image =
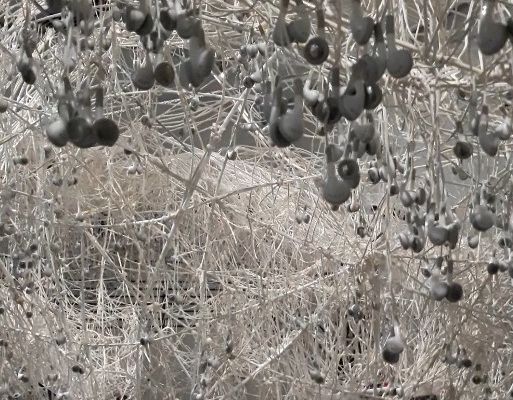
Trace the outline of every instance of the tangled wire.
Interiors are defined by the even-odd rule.
[[[513,395],[511,281],[513,274],[511,143],[511,48],[513,25],[510,5],[494,0],[408,0],[252,1],[110,0],[22,0],[1,3],[0,190],[0,399],[246,399],[503,398]]]

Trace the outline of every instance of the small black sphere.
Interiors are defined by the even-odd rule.
[[[463,296],[463,290],[462,286],[458,283],[456,282],[452,282],[452,283],[448,285],[448,291],[447,289],[446,299],[450,302],[455,303],[461,300]]]
[[[243,79],[243,83],[244,87],[248,88],[248,89],[253,87],[255,83],[255,82],[251,77],[247,76]]]
[[[304,57],[310,64],[315,65],[319,65],[323,63],[328,58],[329,54],[329,47],[327,42],[323,37],[317,36],[310,39],[306,44],[304,50]]]
[[[100,145],[109,146],[113,146],[118,139],[120,134],[118,126],[113,120],[106,118],[100,118],[94,122],[93,126],[94,132],[95,130],[97,140]]]
[[[384,361],[390,364],[394,364],[398,363],[400,356],[400,354],[398,353],[393,352],[385,348],[382,352],[382,356]]]
[[[496,262],[489,262],[487,266],[487,270],[488,274],[493,275],[497,274],[500,268],[500,264]]]
[[[472,155],[473,149],[472,144],[468,142],[466,142],[458,141],[453,148],[453,151],[456,157],[461,160],[468,159]]]

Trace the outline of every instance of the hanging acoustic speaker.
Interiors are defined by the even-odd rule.
[[[289,45],[291,41],[288,33],[287,24],[285,20],[285,17],[287,13],[289,4],[289,0],[280,0],[280,8],[278,17],[273,30],[272,38],[274,42],[277,46],[285,47]]]
[[[493,55],[500,51],[504,46],[508,38],[508,30],[507,26],[499,22],[496,22],[493,17],[493,12],[496,4],[495,0],[485,0],[485,3],[482,17],[479,24],[479,29],[477,43],[481,52],[486,55]]]
[[[366,97],[365,88],[365,84],[359,72],[353,72],[353,74],[344,93],[340,98],[339,106],[341,114],[350,121],[356,120],[361,114],[365,108],[365,101]]]
[[[413,59],[410,51],[405,49],[397,50],[395,38],[394,16],[390,14],[386,16],[386,24],[387,54],[387,61],[386,66],[388,71],[391,76],[398,79],[406,77],[410,72],[413,66]]]
[[[361,0],[351,0],[351,7],[350,28],[352,36],[356,43],[362,46],[367,44],[373,32],[374,22],[372,18],[368,16],[364,17],[361,4]]]
[[[294,81],[294,104],[293,108],[280,117],[279,124],[279,130],[283,138],[290,143],[293,143],[300,139],[303,135],[304,127],[303,104],[302,91],[303,93],[303,86],[302,82],[299,78]]]
[[[310,19],[308,14],[308,10],[302,1],[303,0],[296,0],[297,6],[297,11],[298,17],[292,21],[287,25],[287,32],[290,40],[299,43],[306,43],[310,35],[311,26]]]
[[[323,197],[327,202],[334,206],[338,206],[344,203],[350,198],[351,194],[351,189],[350,185],[347,181],[340,179],[336,170],[336,163],[327,163],[327,175],[325,179],[322,191]]]
[[[329,54],[329,48],[328,43],[324,36],[325,32],[325,24],[324,13],[321,6],[316,9],[317,24],[317,28],[318,34],[308,40],[303,51],[303,55],[308,62],[313,65],[319,65],[323,63],[328,58]]]

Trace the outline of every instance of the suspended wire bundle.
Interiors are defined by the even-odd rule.
[[[28,0],[1,3],[0,184],[0,355],[0,391],[2,398],[69,399],[245,399],[508,398],[513,392],[511,281],[513,274],[511,143],[512,124],[511,51],[513,28],[511,5],[498,1],[387,1],[343,0],[215,1],[143,0],[136,1]]]

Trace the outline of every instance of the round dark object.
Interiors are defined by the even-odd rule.
[[[488,274],[493,275],[497,274],[498,273],[500,268],[500,264],[496,262],[489,262],[487,266],[487,270]]]
[[[32,62],[30,61],[23,61],[18,64],[18,70],[20,73],[25,83],[29,85],[33,85],[35,82],[37,78],[35,69]]]
[[[423,205],[426,202],[427,196],[426,190],[423,188],[421,187],[416,190],[415,203],[419,205]]]
[[[83,374],[84,372],[83,368],[79,365],[73,365],[71,369],[73,373]]]
[[[156,82],[162,86],[169,87],[173,85],[174,81],[175,73],[173,67],[170,62],[163,61],[156,66],[154,70],[154,74]]]
[[[197,29],[200,25],[200,21],[196,18],[192,16],[187,16],[183,15],[178,17],[176,25],[176,30],[179,36],[183,39],[189,39],[193,36]]]
[[[290,142],[284,138],[284,137],[277,126],[273,129],[270,129],[270,134],[273,145],[274,145],[279,148],[283,148],[287,147],[291,145],[291,142]]]
[[[384,361],[389,364],[394,364],[398,363],[400,357],[400,353],[393,352],[385,348],[382,352],[382,356]]]
[[[329,114],[327,122],[329,125],[337,123],[342,117],[342,114],[339,105],[339,100],[333,97],[328,97],[326,101],[329,110]]]
[[[449,302],[454,303],[455,303],[461,300],[463,296],[463,290],[462,286],[458,283],[457,282],[453,282],[448,285],[448,288],[446,298]]]
[[[423,250],[424,246],[424,244],[422,240],[417,236],[416,235],[413,239],[411,247],[414,253],[419,253]]]
[[[154,25],[154,21],[151,15],[149,14],[148,14],[145,19],[143,23],[136,31],[136,33],[140,36],[148,35],[152,32]]]
[[[112,120],[108,118],[100,118],[93,123],[93,128],[96,133],[97,138],[99,145],[109,146],[113,146],[118,139],[120,134],[118,125]]]
[[[312,38],[306,43],[303,53],[305,58],[310,64],[315,65],[319,65],[323,63],[328,58],[329,54],[329,49],[327,41],[323,37],[317,36]]]
[[[80,148],[89,148],[95,146],[97,143],[97,138],[96,133],[92,126],[88,121],[81,117],[76,117],[69,120],[66,127],[68,134],[69,140],[76,146]]]
[[[165,8],[161,9],[159,17],[160,22],[163,28],[170,32],[174,30],[175,29],[177,24],[176,20],[171,14],[170,10]]]
[[[356,188],[360,181],[360,173],[358,164],[356,160],[350,159],[345,159],[340,162],[337,167],[337,171],[340,177],[345,180],[349,182],[352,188]]]
[[[458,159],[462,160],[470,158],[473,152],[473,148],[472,144],[468,142],[459,141],[453,146],[453,151],[455,155]]]
[[[250,76],[246,76],[243,80],[243,83],[244,87],[248,88],[248,89],[254,86],[255,82]]]

